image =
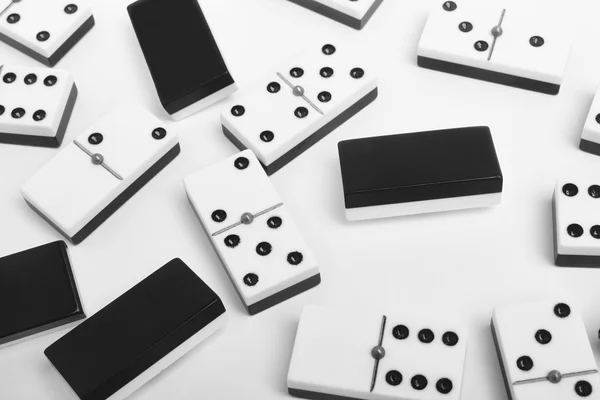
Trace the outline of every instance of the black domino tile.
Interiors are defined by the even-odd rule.
[[[55,137],[34,136],[0,132],[0,143],[41,147],[48,147],[55,148],[60,147],[73,111],[78,94],[77,86],[74,83],[72,88]]]
[[[173,114],[233,84],[234,81],[228,70],[207,22],[197,0],[138,0],[127,7],[131,21],[163,107],[169,114]]]
[[[593,268],[600,268],[600,256],[576,255],[562,255],[558,253],[558,247],[556,219],[556,204],[554,196],[552,201],[553,245],[555,265],[561,267]]]
[[[595,155],[600,155],[600,144],[590,141],[581,138],[580,142],[580,146],[579,146],[581,150]]]
[[[541,81],[515,76],[498,72],[463,65],[434,59],[426,57],[418,56],[418,64],[420,67],[461,76],[508,86],[551,95],[557,95],[560,90],[560,85],[553,84]]]
[[[235,281],[226,266],[225,262],[221,257],[212,239],[210,234],[206,229],[192,202],[191,198],[188,197],[189,202],[208,239],[212,246],[235,289],[238,296],[244,305],[249,315],[255,315],[263,311],[300,294],[314,287],[318,286],[321,282],[321,278],[320,274],[317,274],[293,285],[258,302],[250,305],[245,304],[244,300],[238,289]]]
[[[164,168],[180,154],[180,144],[178,143],[161,158],[118,196],[77,233],[72,237],[70,237],[33,205],[29,201],[25,200],[28,205],[40,216],[73,244],[79,244],[98,228],[104,222]]]
[[[0,346],[33,335],[85,318],[85,315],[74,277],[68,254],[67,245],[62,241],[58,241],[0,258]]]
[[[45,57],[28,47],[5,35],[0,32],[0,40],[43,64],[49,67],[54,67],[78,42],[95,26],[95,20],[92,15],[89,19],[71,35],[49,58]]]
[[[311,400],[367,400],[365,399],[357,398],[353,397],[341,396],[316,392],[290,388],[288,388],[288,393],[292,396],[300,398],[303,398]]]
[[[361,30],[366,24],[384,0],[376,0],[362,19],[356,19],[335,9],[313,0],[288,0],[290,1],[322,15],[358,30]]]
[[[306,151],[359,112],[375,100],[378,95],[378,89],[377,87],[338,116],[304,140],[278,159],[268,165],[261,163],[268,176],[272,175]],[[242,151],[247,149],[245,145],[230,131],[224,126],[222,127],[224,134],[238,149]]]
[[[496,331],[494,326],[493,319],[490,325],[493,339],[500,366],[507,394],[508,400],[513,400],[511,393],[510,386],[508,379],[502,354],[500,349]]]
[[[373,206],[498,193],[502,192],[503,178],[489,127],[468,127],[460,128],[348,140],[340,142],[338,146],[346,209]]]
[[[226,312],[225,307],[216,293],[205,283],[180,259],[174,259],[129,290],[45,350],[45,355],[81,400],[105,400],[122,388],[176,348]]]

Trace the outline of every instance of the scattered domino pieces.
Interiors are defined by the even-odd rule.
[[[22,341],[66,327],[86,317],[69,256],[66,244],[61,240],[0,258],[0,348],[16,344]]]
[[[26,202],[43,218],[74,244],[79,243],[88,236],[179,154],[180,148],[178,139],[174,132],[167,131],[159,120],[144,110],[135,106],[123,105],[105,115],[65,148],[22,186],[22,194]]]
[[[249,314],[256,314],[318,285],[321,279],[318,266],[314,256],[300,235],[282,200],[278,196],[253,153],[247,150],[185,178],[186,193],[203,227]]]
[[[469,127],[453,129],[347,140],[338,144],[347,220],[353,221],[490,206],[500,204],[503,183],[503,179],[490,130],[486,127]]]
[[[222,327],[227,321],[226,310],[217,294],[205,283],[180,259],[174,259],[162,267],[102,309],[46,349],[44,354],[80,400],[113,400],[126,398]]]

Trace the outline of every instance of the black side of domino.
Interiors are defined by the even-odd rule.
[[[208,24],[197,0],[138,0],[127,7],[128,13],[158,93],[162,105],[169,114],[173,114],[233,84],[234,80],[229,72]]]
[[[418,56],[418,66],[429,69],[475,79],[508,86],[542,93],[552,95],[557,95],[560,90],[560,85],[550,83],[527,78],[520,77],[502,73],[473,67],[435,59],[427,57]]]
[[[219,297],[180,259],[174,259],[135,286],[46,349],[46,356],[79,397],[83,400],[103,400],[108,398],[226,312],[225,308]]]
[[[0,258],[0,317],[0,346],[85,318],[84,311],[67,251],[67,245],[62,241],[58,241]]]
[[[364,400],[364,399],[328,394],[303,390],[288,388],[288,393],[292,396],[312,400]]]
[[[41,217],[66,238],[74,244],[79,244],[98,228],[106,220],[132,197],[165,167],[179,155],[180,151],[180,144],[178,143],[144,173],[109,204],[78,232],[72,237],[69,236],[34,206],[29,201],[25,200],[28,205]]]
[[[76,85],[74,82],[70,93],[57,131],[56,136],[52,137],[16,134],[12,133],[0,132],[0,143],[31,146],[38,147],[43,147],[58,148],[62,143],[65,134],[78,96],[78,90]]]
[[[324,126],[308,137],[282,156],[267,166],[261,162],[261,164],[269,177],[299,156],[347,121],[375,100],[378,96],[378,89],[377,87],[370,92]],[[223,134],[241,151],[245,150],[248,148],[239,140],[224,126],[222,126]]]
[[[338,144],[346,209],[468,196],[498,193],[502,192],[503,178],[489,127],[468,127],[462,128],[366,138],[343,141]]]
[[[358,30],[361,30],[366,24],[384,0],[379,0],[375,1],[369,10],[362,19],[356,19],[335,9],[313,0],[288,0],[290,1],[329,18]]]

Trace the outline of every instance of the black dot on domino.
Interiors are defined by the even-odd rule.
[[[245,109],[244,107],[240,105],[235,105],[231,110],[232,115],[238,117],[244,115],[245,111]]]
[[[591,227],[590,232],[591,236],[596,239],[600,239],[600,225],[595,225]]]
[[[365,73],[363,69],[356,67],[358,68],[353,68],[350,72],[350,76],[355,79],[359,79],[363,77]]]
[[[56,76],[52,75],[50,75],[44,79],[44,85],[48,87],[51,87],[55,85],[56,84],[58,80]]]
[[[44,120],[46,116],[46,112],[43,110],[37,110],[33,115],[33,117],[34,121],[38,122]]]
[[[40,31],[36,36],[37,40],[41,42],[43,42],[47,41],[50,37],[50,33],[46,31]]]
[[[588,188],[588,193],[592,198],[596,199],[600,198],[600,186],[596,185],[593,185]]]
[[[325,103],[331,101],[332,97],[331,93],[327,92],[328,91],[323,91],[318,94],[317,98],[320,102]]]
[[[411,380],[411,386],[416,390],[423,390],[427,387],[428,383],[428,382],[425,376],[421,375],[415,375]]]
[[[16,108],[12,111],[11,115],[14,119],[18,119],[22,118],[25,114],[26,113],[24,109],[22,108]]]
[[[481,41],[477,41],[474,45],[474,48],[478,51],[483,52],[488,50],[489,46],[489,44],[485,41],[479,40]]]
[[[10,14],[7,18],[7,22],[10,24],[14,24],[20,21],[20,15],[16,13],[12,13],[14,14]]]
[[[447,11],[453,11],[457,9],[457,4],[453,1],[447,1],[443,3],[443,9]]]
[[[544,39],[540,36],[534,36],[530,38],[529,42],[531,45],[532,46],[537,48],[543,46],[545,43]]]
[[[533,368],[534,364],[532,359],[528,356],[521,356],[517,361],[517,366],[520,370],[525,371],[529,371]]]
[[[26,77],[24,79],[25,84],[27,85],[31,85],[37,82],[37,76],[34,74],[33,73],[26,75]]]
[[[388,372],[387,373],[385,377],[387,383],[392,386],[396,386],[400,385],[403,379],[402,375],[399,371],[393,370],[392,370]]]
[[[266,242],[262,242],[257,245],[256,250],[257,254],[261,256],[266,256],[270,254],[272,250],[272,246],[270,243]]]
[[[410,334],[410,331],[408,327],[404,325],[398,325],[393,328],[392,333],[392,334],[396,339],[400,340],[404,340],[408,338]]]
[[[65,6],[64,11],[67,14],[73,14],[78,11],[78,9],[77,5],[73,4],[68,4],[70,5]]]
[[[577,195],[578,193],[578,187],[575,185],[571,183],[570,183],[563,185],[562,191],[565,195],[569,197],[573,197]]]
[[[578,238],[582,236],[583,234],[583,228],[578,224],[572,224],[567,227],[567,232],[569,235],[570,236],[574,238]]]
[[[238,235],[232,234],[233,235],[228,235],[224,240],[225,245],[230,248],[234,248],[238,246],[240,243],[240,238]]]
[[[280,217],[276,216],[269,218],[267,222],[267,226],[272,229],[277,229],[282,226],[282,220]]]
[[[323,46],[322,49],[323,54],[328,55],[333,55],[336,51],[336,47],[330,44],[327,44]]]
[[[272,82],[267,85],[267,91],[270,93],[277,93],[280,91],[281,87],[281,85],[277,82]]]
[[[467,33],[473,30],[473,26],[472,23],[466,21],[459,24],[459,30],[462,32]]]
[[[221,209],[219,209],[212,212],[211,217],[214,222],[221,223],[225,221],[227,217],[227,213],[223,210]]]
[[[16,79],[16,74],[12,73],[6,73],[3,78],[3,81],[8,84],[13,83]]]
[[[4,114],[6,110],[6,108],[4,106],[0,105],[0,116]]]
[[[550,332],[544,329],[541,329],[536,332],[535,337],[536,341],[541,344],[545,345],[551,342],[552,338],[552,336]]]
[[[100,133],[92,133],[88,138],[88,142],[93,145],[97,145],[101,143],[103,140],[103,135]]]
[[[419,341],[423,343],[432,343],[435,338],[435,336],[433,332],[429,329],[422,329],[418,334]]]
[[[307,115],[308,117],[309,112],[307,108],[302,106],[295,109],[294,114],[296,117],[301,119],[306,117]]]
[[[303,256],[302,253],[295,251],[288,254],[287,259],[288,263],[295,266],[300,264],[303,260]]]
[[[442,342],[446,345],[450,347],[452,347],[459,343],[459,337],[455,332],[449,331],[442,336]]]
[[[244,170],[248,167],[250,162],[249,161],[247,158],[243,157],[238,157],[234,162],[234,166],[239,170]]]
[[[266,130],[268,131],[263,131],[259,136],[262,141],[267,143],[271,142],[274,138],[274,134],[272,131]]]
[[[581,397],[587,397],[591,395],[593,391],[592,386],[589,382],[583,380],[577,382],[574,387],[576,394],[580,396]]]
[[[301,68],[297,67],[290,69],[290,76],[294,77],[295,78],[299,78],[303,76],[304,74],[304,70]]]
[[[451,380],[447,378],[440,378],[436,384],[436,388],[439,393],[443,394],[447,394],[451,392],[453,388],[453,384]]]
[[[334,71],[332,68],[328,67],[323,67],[320,71],[320,73],[321,77],[328,78],[334,75]]]
[[[258,283],[259,279],[257,275],[253,273],[246,274],[243,280],[246,285],[251,287],[256,285]]]
[[[560,303],[554,306],[554,313],[557,317],[562,318],[566,318],[571,315],[571,311],[570,306],[564,303]]]

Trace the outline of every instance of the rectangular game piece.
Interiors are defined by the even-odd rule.
[[[361,30],[366,24],[384,0],[295,0],[289,0],[292,2],[341,23],[356,29]]]
[[[600,227],[600,221],[596,219],[600,205],[600,182],[582,179],[569,181],[559,180],[556,185],[553,197],[554,253],[556,265],[564,267],[589,267],[596,268],[600,267]]]
[[[316,306],[304,306],[297,332],[287,380],[289,394],[306,399],[323,400],[460,400],[467,345],[467,331],[462,325],[451,319],[433,322],[416,313],[388,315],[340,309],[329,309]]]
[[[356,51],[352,44],[332,43],[314,46],[307,52],[284,64],[270,74],[254,88],[236,99],[236,105],[221,114],[221,120],[224,133],[240,150],[250,149],[254,152],[269,175],[273,174],[345,122],[377,98],[377,82],[373,72],[364,65],[364,59]]]
[[[78,94],[77,88],[70,74],[62,70],[42,68],[18,67],[3,65],[0,70],[0,143],[47,147],[59,147],[65,134]]]
[[[127,7],[134,30],[151,74],[162,106],[174,120],[179,121],[205,108],[235,92],[238,88],[229,72],[197,0],[138,0]]]
[[[257,159],[251,151],[246,150],[185,178],[185,190],[193,208],[249,314],[254,315],[318,285],[320,281],[320,273],[314,256],[300,235],[285,206],[262,169]]]
[[[597,155],[600,155],[600,89],[594,99],[589,113],[585,123],[580,143],[580,149],[587,152]]]
[[[174,132],[168,132],[160,121],[146,111],[136,106],[122,105],[105,115],[65,148],[22,186],[22,194],[26,202],[39,214],[63,235],[75,244],[80,243],[177,156],[180,151],[178,139]]]
[[[95,23],[91,8],[82,0],[57,1],[41,0],[0,0],[0,40],[49,67],[56,65],[92,28]]]
[[[500,203],[503,183],[503,178],[489,127],[468,127],[452,129],[347,140],[338,143],[347,219],[351,221],[492,206]]]
[[[498,307],[494,310],[491,325],[492,332],[509,400],[576,400],[584,398],[588,400],[600,400],[600,378],[584,324],[577,308],[572,303],[565,303],[562,298],[555,301],[542,301]]]
[[[57,330],[84,318],[85,314],[70,261],[66,244],[61,240],[0,258],[0,348],[15,344],[28,339]]]
[[[221,328],[227,321],[226,310],[217,294],[204,282],[180,259],[174,259],[122,295],[46,349],[45,355],[80,400],[120,400],[126,398]]]
[[[418,65],[422,67],[491,82],[547,94],[558,94],[562,81],[570,50],[570,39],[563,22],[549,17],[547,13],[539,13],[535,15],[525,15],[517,8],[504,9],[500,6],[474,6],[459,0],[439,2],[431,12],[418,45]]]

